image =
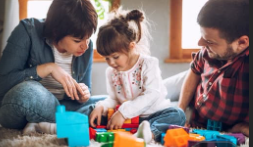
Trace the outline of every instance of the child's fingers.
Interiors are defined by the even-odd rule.
[[[96,127],[95,123],[94,122],[94,117],[92,115],[90,119],[90,124],[92,127]]]
[[[101,116],[98,116],[97,119],[97,125],[100,125],[101,123]]]

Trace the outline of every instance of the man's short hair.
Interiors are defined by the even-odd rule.
[[[247,35],[249,38],[249,0],[209,0],[202,8],[199,13],[197,20],[197,21],[201,27],[213,28],[218,29],[221,33],[221,37],[225,39],[230,43],[244,35]]]

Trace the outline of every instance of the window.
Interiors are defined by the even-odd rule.
[[[26,18],[35,17],[40,19],[41,18],[46,18],[46,15],[50,5],[51,5],[52,1],[53,0],[19,0],[19,16],[20,20]],[[105,61],[104,58],[97,53],[96,47],[95,42],[96,44],[96,37],[98,32],[97,30],[96,34],[92,35],[91,39],[93,40],[94,48],[94,54],[93,61],[96,62],[103,62]],[[107,1],[100,1],[102,4],[105,10],[105,14],[104,19],[99,19],[98,17],[98,29],[106,20],[107,16],[106,14],[110,11],[109,8],[109,2]],[[111,10],[116,9],[119,7],[120,1],[121,0],[113,0],[111,8]],[[96,7],[96,6],[95,2],[98,0],[91,0],[92,4]],[[98,10],[98,15],[100,15],[100,13]]]
[[[194,2],[187,0],[170,0],[170,44],[169,48],[170,52],[170,57],[167,59],[165,59],[165,62],[189,62],[192,60],[191,57],[191,53],[199,51],[200,47],[197,46],[198,41],[200,37],[200,33],[199,26],[196,21],[198,13],[207,0],[194,0]]]

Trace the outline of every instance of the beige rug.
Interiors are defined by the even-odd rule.
[[[25,136],[21,134],[21,131],[17,130],[7,129],[0,126],[0,147],[68,147],[65,139],[57,139],[56,135],[53,135],[36,133],[30,136]],[[100,143],[96,142],[93,140],[91,140],[90,143],[90,147],[100,147],[101,145]],[[145,147],[163,147],[163,146],[157,143],[153,142],[149,144]],[[241,145],[240,147],[249,147],[249,140],[248,137],[245,145]]]

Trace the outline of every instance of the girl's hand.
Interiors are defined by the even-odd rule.
[[[103,111],[103,106],[99,106],[95,107],[95,109],[91,112],[90,117],[90,124],[92,127],[96,127],[96,124],[94,122],[97,118],[97,125],[100,125],[101,123],[101,118]]]
[[[109,121],[107,125],[107,129],[111,130],[116,129],[120,129],[122,126],[125,120],[125,119],[122,114],[118,111],[114,113]]]
[[[85,95],[81,87],[76,81],[76,80],[72,78],[72,76],[67,73],[67,72],[57,65],[55,64],[53,64],[52,72],[51,73],[52,77],[60,83],[61,83],[66,93],[69,97],[71,97],[72,100],[80,100],[80,99],[77,92],[81,93],[79,94],[81,95]]]
[[[81,103],[84,103],[88,101],[90,97],[90,92],[88,86],[87,86],[83,83],[79,83],[79,85],[81,88],[83,92],[83,94],[81,93],[79,93],[79,97],[81,99],[77,102]]]

